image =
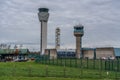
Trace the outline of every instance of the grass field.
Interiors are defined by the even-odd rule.
[[[84,79],[72,78],[63,78],[49,77],[11,77],[3,76],[5,77],[0,77],[0,80],[96,80],[96,79]],[[115,80],[113,79],[103,79],[104,80]],[[102,80],[101,79],[97,79],[98,80]]]
[[[40,64],[33,62],[4,62],[6,63],[1,62],[0,65],[0,80],[100,80],[98,79],[107,80],[111,79],[116,80],[114,79],[118,80],[120,79],[115,79],[119,77],[120,73],[120,72],[105,71],[97,70],[84,69],[80,68],[73,68],[62,66],[46,65],[41,64],[39,63]]]

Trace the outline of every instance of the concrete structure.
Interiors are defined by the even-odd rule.
[[[120,48],[107,47],[104,47],[100,48],[82,48],[81,50],[82,54],[81,52],[82,56],[83,60],[84,58],[93,59],[111,59],[120,58]],[[74,49],[46,49],[45,52],[46,55],[50,55],[50,59],[52,59],[55,58],[53,59],[60,58],[76,58],[76,50]]]
[[[44,51],[47,47],[47,24],[49,16],[49,12],[48,14],[49,9],[45,8],[39,8],[38,11],[39,9],[38,18],[39,16],[39,20],[41,23],[41,36],[40,45],[41,43],[40,48],[40,54],[44,54]]]
[[[58,28],[60,27],[56,28],[55,33],[55,47],[56,49],[60,49],[60,28]]]
[[[49,55],[50,57],[50,59],[65,58],[75,58],[75,50],[71,49],[46,49],[45,51],[45,55]]]
[[[57,53],[56,49],[45,49],[45,55],[49,55],[50,57],[50,59],[57,59]]]
[[[96,59],[105,58],[114,57],[115,58],[114,48],[112,47],[104,47],[100,48],[96,48]]]
[[[76,25],[78,26],[74,26],[74,35],[76,38],[76,58],[78,58],[82,57],[81,50],[81,46],[82,42],[81,44],[82,40],[81,37],[82,37],[84,33],[83,28],[85,28],[81,25]]]
[[[95,59],[96,57],[95,53],[95,49],[93,48],[82,48],[82,58]]]

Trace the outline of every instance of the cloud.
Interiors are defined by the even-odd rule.
[[[41,43],[39,42],[40,38],[40,25],[37,14],[38,12],[38,8],[41,7],[46,7],[50,9],[49,14],[50,12],[50,15],[48,23],[48,47],[54,47],[55,39],[55,31],[56,27],[60,27],[61,29],[61,45],[63,48],[66,47],[75,48],[75,38],[73,34],[73,26],[80,23],[84,25],[85,35],[84,33],[83,40],[83,46],[88,46],[92,45],[95,46],[99,46],[96,44],[102,44],[102,46],[110,44],[112,46],[116,46],[117,42],[118,44],[120,39],[119,37],[118,37],[120,33],[120,22],[119,24],[120,18],[120,13],[119,9],[120,5],[120,1],[118,0],[77,0],[73,1],[67,0],[64,3],[64,0],[51,0],[53,1],[45,0],[1,0],[0,3],[0,41],[4,41],[16,43],[25,43],[29,44],[34,43],[35,45]],[[32,46],[29,47],[32,48]]]

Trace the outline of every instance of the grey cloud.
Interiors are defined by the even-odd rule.
[[[55,37],[55,28],[59,26],[61,29],[61,41],[62,47],[66,47],[69,46],[75,48],[75,38],[73,35],[73,26],[80,23],[84,25],[85,27],[85,34],[83,37],[83,46],[89,46],[91,45],[96,46],[100,46],[96,44],[101,44],[102,46],[110,44],[110,45],[114,46],[118,43],[119,43],[120,38],[118,37],[120,33],[119,30],[120,30],[119,26],[120,26],[119,20],[120,22],[120,13],[119,9],[120,5],[120,1],[118,0],[77,0],[71,1],[73,0],[66,0],[64,3],[64,0],[51,0],[53,1],[45,0],[1,0],[0,3],[0,19],[1,17],[0,24],[0,37],[1,37],[0,41],[4,41],[7,40],[7,42],[12,42],[19,43],[21,42],[29,44],[33,43],[35,44],[39,44],[39,40],[40,32],[39,33],[40,28],[40,24],[38,20],[38,15],[37,17],[38,10],[36,10],[40,7],[47,7],[50,9],[49,14],[50,12],[50,16],[48,24],[48,46],[50,47],[54,47]],[[40,48],[35,47],[38,49]],[[32,48],[32,46],[29,47]],[[116,45],[119,46],[120,46],[120,45]]]

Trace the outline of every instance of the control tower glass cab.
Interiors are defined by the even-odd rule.
[[[83,36],[84,35],[84,31],[83,28],[85,28],[81,25],[76,25],[78,26],[74,26],[74,36]]]
[[[81,25],[76,25],[78,26],[74,26],[74,35],[76,38],[76,58],[78,58],[78,59],[82,57],[82,52],[81,54],[82,50],[81,52],[82,40],[82,36],[84,35],[84,31],[83,28],[85,28]]]
[[[39,20],[41,23],[41,27],[40,31],[41,29],[40,38],[41,36],[40,40],[41,38],[40,43],[40,54],[44,54],[45,49],[47,49],[47,21],[48,23],[49,13],[48,14],[49,10],[48,8],[39,8],[38,11],[39,11],[38,14]]]
[[[47,8],[40,8],[38,9],[39,11],[38,15],[40,23],[42,21],[43,21],[47,22],[49,17],[49,12],[48,14],[49,9]]]

